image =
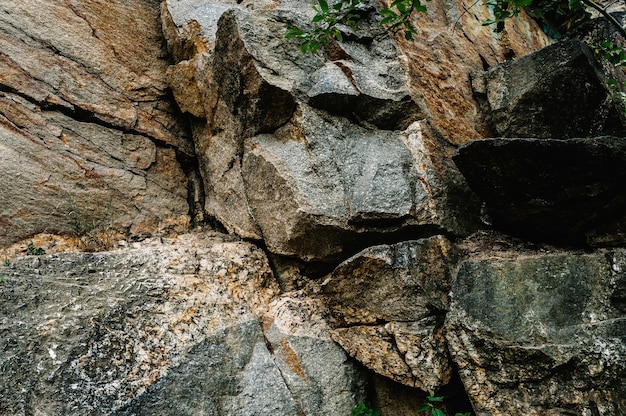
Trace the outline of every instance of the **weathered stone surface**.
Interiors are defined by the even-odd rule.
[[[624,399],[626,372],[626,319],[624,315],[624,296],[626,253],[622,248],[591,253],[555,252],[524,250],[475,253],[462,263],[453,284],[451,309],[446,318],[445,331],[449,349],[477,414],[501,415],[588,414],[621,414],[625,412]]]
[[[523,12],[516,18],[508,19],[500,31],[495,25],[483,26],[484,21],[493,18],[491,9],[480,2],[469,2],[462,0],[434,0],[427,3],[428,13],[414,20],[418,33],[415,42],[406,41],[399,33],[398,45],[407,62],[410,76],[409,94],[423,104],[422,108],[429,123],[436,132],[450,142],[457,146],[480,137],[493,137],[490,127],[483,118],[483,112],[475,99],[469,75],[476,71],[482,71],[506,61],[519,58],[542,48],[552,42],[535,22]]]
[[[319,300],[313,299],[300,292],[292,292],[284,295],[271,303],[270,312],[264,323],[265,337],[271,348],[275,362],[285,383],[297,404],[298,414],[311,415],[328,414],[347,415],[359,403],[365,401],[365,375],[348,356],[341,347],[334,342],[330,335],[331,328],[327,324],[328,312]]]
[[[466,232],[469,221],[464,222],[466,215],[444,199],[451,186],[444,181],[454,182],[455,171],[448,166],[442,169],[437,163],[445,147],[422,131],[422,124],[416,123],[402,133],[363,129],[339,119],[331,123],[319,113],[312,111],[303,111],[300,117],[273,135],[256,136],[246,141],[242,170],[251,212],[258,223],[267,246],[275,253],[298,256],[306,260],[332,258],[361,248],[383,238],[376,236],[406,231],[411,228],[447,226],[458,233]],[[442,184],[432,188],[428,184]]]
[[[110,216],[107,222],[124,231],[142,235],[170,230],[183,231],[189,222],[186,179],[177,159],[177,153],[191,157],[193,149],[173,103],[168,96],[165,73],[168,63],[161,33],[156,3],[146,0],[103,2],[84,0],[70,4],[51,1],[33,3],[26,0],[4,2],[0,7],[0,173],[0,245],[5,245],[39,232],[75,232],[72,215],[78,211],[92,217]]]
[[[486,202],[487,210],[495,227],[525,238],[570,244],[590,243],[596,245],[624,243],[623,225],[626,214],[626,196],[623,191],[626,178],[626,140],[618,137],[600,137],[591,139],[547,140],[537,139],[491,139],[472,142],[460,148],[454,160],[472,188]]]
[[[401,243],[391,246],[378,246],[367,249],[338,266],[322,285],[322,298],[330,310],[334,320],[333,338],[348,352],[368,368],[397,382],[426,391],[435,390],[449,382],[451,374],[451,367],[441,329],[444,314],[447,309],[451,277],[457,254],[451,244],[442,235],[431,238]]]
[[[490,69],[474,79],[474,87],[478,98],[482,100],[490,115],[494,136],[511,137],[568,138],[573,137],[591,137],[608,134],[623,135],[625,130],[618,107],[615,103],[602,68],[593,55],[593,51],[582,41],[568,40],[552,45],[532,54]]]
[[[311,260],[329,261],[344,258],[366,246],[397,238],[398,233],[415,233],[415,227],[443,230],[461,236],[474,229],[478,209],[459,174],[449,160],[455,144],[463,143],[485,129],[481,121],[476,122],[477,109],[468,80],[469,71],[482,68],[481,52],[461,34],[450,35],[433,31],[443,17],[438,10],[432,19],[420,19],[420,29],[429,34],[428,48],[399,44],[377,25],[375,7],[365,6],[358,31],[347,30],[344,43],[332,43],[314,55],[301,55],[296,41],[283,38],[287,25],[307,27],[312,16],[308,3],[196,2],[186,0],[163,3],[163,28],[177,64],[169,70],[170,85],[184,110],[194,116],[194,138],[205,182],[206,209],[231,231],[248,238],[264,239],[271,252]],[[516,27],[506,32],[521,55],[545,44],[543,35],[527,35]],[[437,72],[409,66],[403,52],[421,62],[432,62],[431,55],[445,49],[446,56],[438,58]],[[476,19],[462,24],[496,45],[497,38]],[[442,81],[456,77],[468,81],[462,88],[446,87]],[[495,45],[488,58],[496,62],[504,54]],[[442,107],[442,96],[454,96],[453,104]],[[437,4],[452,14],[457,5]],[[461,117],[454,127],[447,119]]]
[[[314,306],[299,306],[298,300],[276,299],[278,291],[263,252],[251,245],[220,236],[183,235],[175,239],[134,243],[132,249],[94,254],[70,253],[13,259],[10,266],[1,268],[0,300],[0,369],[0,414],[15,415],[41,414],[56,415],[156,415],[225,414],[234,415],[267,414],[291,416],[295,414],[313,415],[333,408],[343,414],[363,398],[360,376],[341,349],[332,342]]]

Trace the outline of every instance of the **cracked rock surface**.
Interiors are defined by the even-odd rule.
[[[165,78],[168,61],[161,34],[158,6],[150,0],[58,2],[46,1],[35,4],[22,0],[1,3],[0,13],[0,169],[3,178],[0,184],[0,245],[7,244],[40,232],[76,232],[76,221],[88,222],[95,217],[108,217],[106,224],[122,231],[140,235],[153,234],[161,230],[183,231],[188,224],[187,181],[178,159],[180,155],[192,155],[193,149],[168,93]]]
[[[321,304],[296,294],[280,296],[264,253],[254,246],[223,235],[183,234],[175,239],[147,240],[124,250],[91,254],[73,253],[19,258],[1,269],[0,308],[0,373],[5,377],[0,384],[0,414],[7,415],[156,415],[223,414],[243,416],[253,414],[292,415],[346,414],[364,398],[364,378],[340,347],[331,340]]]

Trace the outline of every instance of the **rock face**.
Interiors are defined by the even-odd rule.
[[[314,12],[309,0],[111,0],[37,1],[17,0],[0,5],[0,370],[0,415],[348,415],[359,402],[369,401],[387,416],[413,416],[429,392],[446,397],[446,414],[473,410],[476,415],[576,414],[589,416],[625,414],[626,368],[626,277],[624,170],[623,122],[611,100],[605,77],[586,46],[572,40],[529,55],[551,42],[525,13],[498,28],[481,25],[492,12],[480,2],[428,1],[429,13],[415,18],[418,42],[410,43],[380,27],[377,10],[390,2],[363,2],[357,29],[341,28],[345,42],[329,42],[315,54],[301,55],[296,39],[284,39],[287,26],[309,29]],[[113,242],[120,250],[94,254],[69,253],[15,258],[27,241],[51,241],[49,247],[71,247],[72,236],[97,230],[118,231],[131,238]],[[196,234],[180,234],[191,223],[212,216],[234,237],[203,229]],[[495,227],[534,243],[491,232],[477,232],[482,198]],[[583,244],[602,247],[579,252],[547,246],[543,240],[564,245]],[[466,142],[493,135],[530,137]],[[177,238],[139,240],[153,234],[177,234]]]
[[[453,284],[451,309],[446,318],[445,331],[452,358],[459,368],[460,374],[477,414],[500,415],[586,414],[616,415],[625,413],[624,400],[626,373],[626,334],[624,300],[626,253],[622,248],[585,254],[568,252],[547,253],[516,251],[474,255],[462,262]]]
[[[356,358],[368,368],[397,382],[426,391],[434,391],[450,382],[452,366],[448,358],[442,332],[443,317],[449,305],[448,295],[456,256],[455,249],[442,235],[426,239],[399,243],[392,246],[378,246],[367,249],[339,265],[323,284],[322,289],[323,298],[336,322],[331,335],[348,353]]]
[[[308,2],[245,2],[238,3],[184,0],[163,2],[164,31],[177,64],[168,71],[170,85],[183,111],[193,116],[193,136],[205,183],[206,209],[229,230],[247,238],[262,239],[273,253],[314,261],[336,261],[372,244],[411,234],[418,235],[434,229],[464,236],[476,227],[471,212],[478,211],[462,179],[448,158],[454,149],[451,143],[463,143],[481,126],[464,115],[455,130],[464,134],[455,136],[437,124],[440,118],[430,113],[440,100],[431,87],[431,78],[437,78],[437,91],[449,74],[417,74],[407,63],[405,53],[425,52],[397,42],[377,24],[374,4],[365,6],[359,29],[345,34],[346,42],[329,44],[319,54],[302,56],[296,43],[283,37],[288,25],[307,27],[312,16]],[[454,45],[460,55],[448,58],[451,67],[466,70],[468,54],[476,67],[482,67],[479,51]],[[509,32],[519,53],[528,52],[541,43],[538,38],[528,39],[513,29]],[[477,113],[468,84],[460,90],[451,87],[445,94],[473,103],[463,111]],[[490,60],[502,55],[491,50]],[[479,19],[466,25],[480,27]],[[452,13],[451,6],[440,4]],[[423,31],[432,29],[427,22]],[[429,81],[423,85],[414,80]]]
[[[78,224],[104,219],[102,227],[114,226],[123,231],[141,235],[156,233],[160,230],[183,231],[188,225],[187,181],[179,160],[193,155],[193,147],[173,103],[168,96],[165,75],[168,61],[162,40],[158,9],[154,1],[138,0],[105,3],[87,0],[68,4],[50,1],[36,3],[20,0],[3,3],[0,7],[0,120],[0,169],[3,179],[0,184],[0,245],[4,245],[40,232],[77,232]]]
[[[507,137],[564,138],[579,137],[591,137],[608,134],[623,135],[624,127],[619,108],[613,101],[613,97],[600,63],[594,58],[592,50],[582,41],[568,40],[551,45],[525,57],[495,67],[474,78],[474,88],[477,96],[489,112],[493,130],[496,136]]]
[[[218,236],[183,235],[175,239],[137,244],[135,249],[93,254],[74,253],[20,258],[1,270],[0,372],[3,378],[0,389],[0,415],[46,414],[51,415],[158,415],[225,414],[234,415],[267,414],[283,415],[346,414],[363,398],[363,378],[340,348],[333,342],[321,317],[323,308],[312,300],[280,296],[263,252],[249,244]]]
[[[563,244],[622,244],[626,241],[620,226],[626,216],[626,196],[622,190],[626,179],[626,139],[619,137],[599,137],[587,139],[554,140],[532,139],[491,139],[472,142],[460,148],[453,159],[472,188],[485,203],[494,226],[511,234],[535,240],[557,242]]]

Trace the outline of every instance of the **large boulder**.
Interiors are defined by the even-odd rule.
[[[68,4],[54,1],[36,2],[17,0],[0,5],[0,142],[0,245],[4,245],[40,232],[86,232],[75,225],[95,221],[102,227],[113,226],[124,232],[143,235],[166,231],[184,231],[188,226],[187,179],[179,161],[192,159],[193,148],[177,110],[167,92],[166,73],[168,61],[162,39],[158,7],[150,0],[102,2],[86,0]]]
[[[344,352],[331,340],[321,304],[287,296],[278,297],[278,289],[263,251],[251,245],[220,235],[182,235],[175,239],[147,240],[124,250],[92,254],[68,253],[12,259],[11,264],[0,268],[0,413],[8,415],[168,415],[217,414],[240,415],[261,414],[284,415],[348,414],[351,408],[364,399],[362,376]]]
[[[457,254],[450,242],[443,236],[436,236],[431,238],[405,242],[387,246],[377,246],[366,249],[339,265],[325,280],[321,289],[321,295],[333,318],[333,338],[350,354],[371,370],[404,385],[427,391],[437,390],[449,382],[452,374],[452,366],[449,360],[442,330],[442,323],[449,304],[448,295]]]
[[[375,2],[363,4],[357,30],[343,28],[345,42],[323,46],[317,54],[302,55],[296,40],[283,38],[289,25],[309,29],[314,14],[308,2],[240,2],[183,0],[163,2],[163,28],[176,63],[168,72],[170,86],[182,110],[191,116],[194,140],[205,185],[207,212],[217,218],[228,230],[247,238],[263,239],[272,253],[314,261],[337,261],[370,245],[438,231],[462,236],[474,229],[478,207],[450,159],[455,144],[461,144],[485,129],[483,123],[474,121],[478,113],[467,75],[472,70],[482,68],[481,53],[495,63],[504,56],[490,30],[458,14],[474,38],[489,39],[495,49],[481,52],[465,36],[434,31],[442,25],[439,13],[417,23],[433,44],[424,47],[399,43],[379,25]],[[546,43],[542,35],[526,37],[517,28],[506,31],[517,54],[525,54]],[[407,56],[423,63],[434,60],[417,54],[442,52],[436,68],[417,68],[408,63]],[[443,104],[442,97],[453,97],[453,105]],[[440,3],[437,7],[456,10],[456,6]],[[459,88],[449,85],[453,82],[462,80]]]
[[[602,135],[623,135],[625,130],[620,108],[614,101],[612,92],[601,65],[588,45],[579,40],[566,40],[546,47],[530,55],[496,66],[473,78],[475,93],[490,118],[494,137],[528,137],[551,138],[591,137]]]
[[[623,249],[602,250],[591,253],[532,250],[503,241],[484,241],[490,249],[476,251],[462,262],[453,284],[450,310],[446,317],[445,332],[451,356],[456,365],[477,414],[494,416],[562,414],[617,415],[625,412],[626,372],[626,321],[625,317],[626,253]]]
[[[500,138],[474,141],[459,148],[454,160],[472,188],[486,204],[485,214],[489,216],[494,227],[528,239],[565,244],[618,245],[626,242],[624,231],[626,216],[626,196],[623,191],[626,175],[626,139],[619,137],[597,137],[599,138],[558,140]]]

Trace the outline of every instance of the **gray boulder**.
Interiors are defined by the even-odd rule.
[[[591,137],[603,135],[624,135],[624,126],[618,105],[614,103],[610,88],[601,66],[596,60],[591,49],[583,41],[565,40],[546,47],[536,52],[513,61],[506,62],[473,77],[473,87],[479,101],[490,118],[494,136],[507,137],[569,138],[574,137]]]
[[[450,289],[452,271],[457,258],[456,250],[442,235],[426,239],[404,242],[389,246],[370,247],[342,263],[326,279],[321,289],[321,295],[333,318],[333,338],[350,354],[371,370],[402,384],[426,391],[437,390],[449,382],[452,374],[452,366],[449,360],[442,331],[442,323],[449,304],[448,294]]]
[[[499,252],[478,252],[462,262],[452,288],[452,304],[446,318],[445,331],[451,356],[456,365],[477,414],[486,415],[541,415],[548,414],[615,415],[623,413],[626,388],[626,327],[624,295],[626,262],[626,252],[622,249],[590,253],[556,252],[542,252],[509,248]]]
[[[93,254],[69,253],[12,259],[11,265],[0,267],[0,378],[0,414],[7,415],[175,415],[285,415],[347,414],[363,397],[363,377],[344,353],[330,338],[321,306],[286,297],[278,298],[278,289],[263,252],[251,245],[225,236],[182,235],[175,239],[145,241],[125,250]]]

